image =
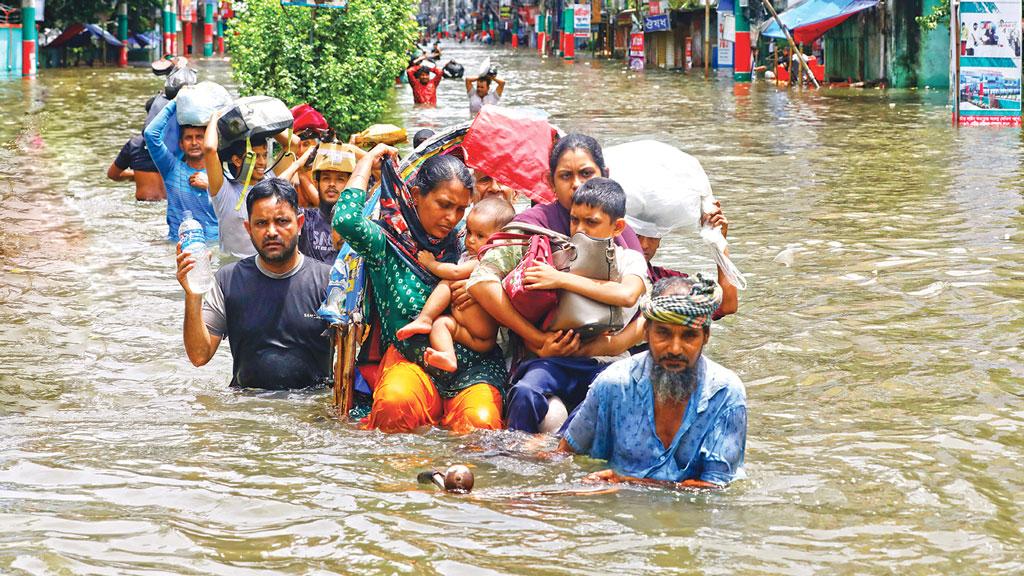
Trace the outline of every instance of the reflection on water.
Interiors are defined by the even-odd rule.
[[[387,436],[335,422],[325,393],[262,395],[228,390],[229,355],[225,349],[204,369],[187,364],[180,340],[182,301],[165,235],[164,205],[135,203],[130,187],[105,180],[106,167],[144,118],[143,103],[160,85],[145,69],[44,71],[36,81],[0,83],[0,337],[0,572],[20,574],[635,573],[821,573],[1022,572],[1024,380],[1020,334],[1024,333],[1024,217],[1021,210],[1022,144],[1019,130],[952,130],[943,92],[787,91],[756,85],[745,95],[728,82],[665,72],[631,73],[618,63],[541,61],[528,51],[517,54],[468,47],[449,51],[469,68],[489,53],[509,80],[504,103],[542,107],[563,129],[590,132],[606,144],[652,136],[680,146],[703,161],[730,220],[734,259],[750,280],[738,314],[717,325],[707,352],[746,380],[751,411],[747,460],[749,479],[721,494],[695,495],[628,487],[614,494],[571,494],[599,461],[538,458],[528,438],[508,433],[453,437],[444,432]],[[397,89],[390,119],[410,128],[441,127],[469,117],[462,82],[444,81],[438,109],[413,109],[407,87]],[[475,467],[477,491],[452,497],[415,484],[416,472],[458,461]],[[663,242],[659,263],[690,270],[711,270],[710,254],[688,234]],[[205,77],[232,84],[223,63],[202,62]]]

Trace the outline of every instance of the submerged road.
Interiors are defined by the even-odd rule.
[[[332,419],[328,393],[256,394],[227,389],[230,359],[226,345],[204,369],[189,365],[181,344],[183,297],[173,275],[173,247],[164,241],[164,206],[135,203],[130,186],[105,180],[106,167],[144,118],[143,103],[161,85],[146,69],[44,70],[34,82],[0,82],[0,532],[0,572],[7,574],[455,574],[1010,573],[1024,571],[1024,468],[1024,224],[1022,191],[1024,148],[1019,130],[951,129],[945,94],[934,91],[782,90],[756,83],[748,93],[734,93],[732,82],[662,71],[632,74],[620,62],[539,60],[533,53],[466,46],[448,51],[469,70],[489,55],[509,80],[504,103],[544,108],[563,129],[588,132],[607,145],[649,136],[675,144],[701,160],[729,218],[734,261],[748,276],[738,313],[715,326],[707,353],[745,379],[750,404],[746,480],[719,494],[693,495],[641,488],[590,496],[558,495],[601,464],[587,459],[544,461],[529,457],[524,437],[509,433],[392,435],[361,431]],[[469,117],[462,81],[444,81],[437,110],[413,109],[408,87],[397,87],[389,118],[410,128],[440,127]],[[474,466],[477,488],[470,496],[443,495],[416,485],[416,472],[457,462]],[[657,262],[682,269],[711,271],[710,253],[690,234],[665,240]],[[200,62],[202,77],[234,87],[224,62]]]

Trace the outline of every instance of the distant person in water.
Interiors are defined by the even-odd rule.
[[[721,303],[722,290],[713,280],[697,278],[675,277],[662,280],[655,287],[651,298],[641,305],[650,350],[612,364],[596,378],[578,412],[566,432],[558,448],[608,461],[611,468],[588,476],[586,480],[648,484],[670,484],[689,489],[720,488],[744,476],[743,469],[747,423],[745,388],[737,375],[702,354],[710,336],[711,316]]]
[[[131,138],[123,147],[107,171],[108,178],[117,182],[131,181],[135,183],[135,199],[139,201],[154,201],[166,199],[166,195],[163,180],[149,153],[143,136],[139,134]]]
[[[413,94],[414,103],[418,105],[437,106],[437,88],[443,78],[443,72],[440,66],[424,64],[426,56],[419,56],[414,61],[413,65],[407,69],[407,74]]]
[[[327,324],[315,314],[325,296],[331,266],[301,254],[297,249],[298,235],[304,221],[294,188],[284,179],[272,178],[261,181],[247,193],[245,200],[248,219],[244,225],[258,254],[226,265],[216,272],[214,285],[206,295],[192,293],[186,275],[194,266],[194,259],[178,245],[177,278],[185,293],[184,346],[189,359],[195,366],[204,366],[213,357],[223,339],[229,339],[233,362],[231,385],[237,387],[271,389],[292,389],[323,385],[331,381],[331,347],[329,338],[323,335]]]

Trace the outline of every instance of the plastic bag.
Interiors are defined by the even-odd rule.
[[[535,110],[486,105],[473,121],[463,142],[467,165],[490,176],[500,183],[522,192],[532,200],[545,204],[556,200],[549,183],[549,158],[556,130]]]
[[[175,99],[178,93],[184,86],[197,84],[197,71],[186,66],[184,67],[176,68],[169,73],[165,81],[164,91],[165,95],[168,99]]]
[[[225,88],[213,82],[205,81],[192,86],[186,86],[181,89],[176,97],[177,105],[176,112],[178,123],[184,125],[204,126],[208,124],[213,113],[223,107],[230,105],[232,101],[231,97]]]
[[[700,225],[702,215],[716,210],[715,201],[707,175],[697,159],[668,144],[651,140],[642,140],[605,148],[604,155],[610,177],[622,185],[627,195],[626,220],[638,235],[661,238],[676,230],[698,231],[705,243],[712,247],[715,261],[725,272],[730,281],[739,289],[745,289],[745,278],[725,254],[727,242],[719,229]]]

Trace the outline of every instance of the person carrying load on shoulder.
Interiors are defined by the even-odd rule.
[[[737,375],[702,354],[710,336],[711,316],[721,303],[721,289],[712,279],[694,278],[674,277],[661,280],[641,306],[650,350],[616,362],[597,377],[559,444],[559,449],[609,461],[610,468],[587,476],[586,481],[624,482],[653,485],[671,484],[684,489],[719,489],[745,476],[743,469],[747,423],[745,386]]]
[[[447,154],[429,158],[421,166],[409,191],[398,177],[393,162],[396,149],[379,144],[358,163],[334,210],[333,227],[362,258],[374,290],[375,313],[379,316],[384,354],[376,382],[370,382],[374,399],[367,426],[387,432],[411,431],[426,426],[437,425],[456,432],[501,428],[502,390],[507,377],[502,356],[496,349],[482,354],[456,344],[457,372],[430,369],[429,373],[409,359],[422,358],[430,342],[423,334],[399,341],[395,333],[419,315],[439,279],[416,259],[420,251],[427,251],[436,261],[454,265],[461,253],[455,230],[469,204],[473,181],[468,169],[460,160]],[[387,199],[382,192],[380,220],[372,220],[362,216],[372,170],[380,169]]]
[[[203,227],[206,241],[219,239],[218,220],[208,193],[203,152],[203,142],[206,129],[205,125],[188,125],[180,126],[178,145],[181,151],[180,155],[173,154],[164,141],[164,135],[171,122],[176,123],[177,101],[171,100],[145,129],[144,136],[149,153],[164,182],[167,195],[167,206],[166,219],[168,226],[167,239],[173,241],[177,239],[177,231],[184,218],[184,212],[189,211]]]
[[[457,264],[438,262],[429,251],[421,251],[418,257],[421,264],[441,279],[415,320],[397,331],[396,338],[403,340],[417,334],[430,334],[430,347],[425,350],[423,362],[427,365],[454,373],[458,367],[454,344],[458,343],[477,352],[486,353],[495,348],[498,327],[493,318],[477,306],[471,305],[463,308],[453,307],[450,315],[443,315],[452,302],[451,282],[467,279],[478,264],[478,254],[492,236],[500,231],[516,215],[513,206],[501,196],[493,196],[476,203],[466,220],[465,251]]]
[[[471,118],[476,116],[484,105],[497,105],[503,93],[505,85],[505,80],[497,76],[497,68],[492,66],[483,74],[476,77],[465,77],[465,84],[469,101],[469,106]],[[491,91],[492,80],[495,85],[495,89]]]
[[[218,128],[218,121],[223,111],[218,111],[213,114],[204,134],[203,155],[210,196],[220,227],[219,243],[222,253],[241,258],[254,256],[257,252],[245,227],[248,216],[246,202],[240,202],[247,185],[250,187],[274,175],[272,171],[268,171],[268,142],[264,139],[250,139],[248,150],[246,141],[239,141],[222,148]],[[283,146],[289,142],[286,134],[280,133],[273,137]]]
[[[283,179],[269,178],[257,183],[245,196],[247,220],[244,225],[258,254],[227,264],[216,272],[212,287],[205,295],[191,291],[186,275],[196,264],[191,254],[178,247],[177,278],[185,293],[184,344],[189,360],[196,366],[204,366],[213,357],[222,339],[229,339],[232,362],[231,386],[244,388],[293,389],[324,385],[331,382],[331,341],[324,333],[327,325],[316,313],[326,294],[331,266],[299,254],[296,248],[298,234],[303,222],[294,188]]]
[[[316,206],[301,209],[305,217],[299,238],[298,248],[300,252],[314,259],[333,265],[339,253],[343,240],[332,228],[331,223],[332,212],[342,192],[347,186],[358,159],[366,154],[363,150],[353,145],[330,142],[323,142],[318,145],[307,147],[297,161],[280,176],[287,180],[309,163],[307,159],[312,158],[312,176],[318,195]]]

